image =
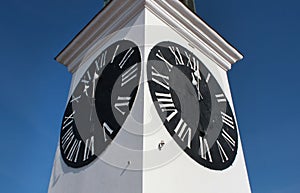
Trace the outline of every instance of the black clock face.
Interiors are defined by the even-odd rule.
[[[181,46],[175,43],[169,42],[161,42],[152,49],[148,59],[147,73],[150,92],[157,111],[166,128],[175,141],[184,151],[187,155],[200,164],[208,168],[216,170],[223,170],[231,166],[236,157],[238,145],[238,136],[236,124],[233,113],[225,95],[217,81],[209,70],[205,66],[192,52]]]
[[[60,147],[62,158],[67,165],[74,168],[82,167],[87,165],[97,158],[107,147],[117,134],[129,114],[136,96],[137,88],[140,78],[141,65],[140,67],[141,58],[139,49],[132,41],[122,40],[113,44],[107,48],[100,54],[96,58],[90,65],[80,80],[73,93],[67,105],[61,127],[60,142]]]

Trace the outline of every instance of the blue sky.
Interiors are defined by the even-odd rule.
[[[234,102],[246,159],[250,181],[253,193],[298,193],[300,188],[300,155],[299,144],[300,128],[299,124],[300,116],[300,83],[299,78],[300,64],[299,60],[300,48],[299,1],[293,0],[280,1],[276,0],[257,0],[247,1],[229,0],[225,1],[205,0],[198,0],[197,5],[198,14],[212,27],[243,54],[245,58],[233,66],[229,74]],[[67,97],[71,76],[65,67],[59,64],[53,59],[61,50],[102,7],[102,0],[81,1],[77,0],[54,0],[50,1],[32,0],[27,1],[15,0],[2,2],[0,9],[0,54],[1,62],[0,127],[1,134],[0,147],[0,182],[1,192],[18,193],[34,193],[47,192],[56,147],[58,140],[60,124],[63,114]]]

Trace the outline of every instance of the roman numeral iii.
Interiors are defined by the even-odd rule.
[[[138,68],[137,67],[138,64],[135,64],[122,74],[122,80],[121,87],[125,86],[126,84],[132,80],[137,77],[137,72]]]

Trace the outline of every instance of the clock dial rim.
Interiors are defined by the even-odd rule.
[[[104,142],[98,143],[97,148],[95,143],[95,150],[94,155],[91,154],[87,160],[79,161],[75,161],[73,158],[73,161],[68,160],[68,152],[64,153],[63,143],[62,139],[65,133],[62,128],[65,126],[64,122],[69,113],[74,111],[71,101],[73,100],[75,94],[79,94],[83,95],[82,89],[84,90],[83,86],[80,85],[82,81],[87,75],[93,77],[92,73],[86,74],[90,71],[92,71],[99,74],[100,79],[106,73],[104,72],[108,66],[115,66],[122,64],[122,70],[119,71],[119,76],[134,64],[130,63],[136,61],[136,76],[134,79],[130,79],[129,82],[135,82],[130,85],[129,83],[124,86],[128,89],[135,90],[133,96],[130,101],[132,105],[135,101],[138,88],[141,76],[141,53],[139,47],[133,41],[129,40],[119,40],[109,45],[98,54],[89,65],[89,66],[80,79],[71,95],[69,100],[65,109],[64,116],[61,126],[60,133],[60,154],[63,160],[66,165],[72,168],[80,168],[91,165],[101,154],[109,145],[115,137],[119,131],[121,127],[115,130],[114,135],[108,135],[110,134],[101,122],[100,122],[97,111],[96,96],[94,96],[93,100],[87,99],[84,104],[91,103],[91,107],[83,107],[89,109],[93,108],[93,117],[96,119],[94,123],[96,122],[97,128],[95,128],[98,137],[98,141],[102,140],[102,141],[106,138]],[[74,117],[74,124],[70,124],[72,128],[72,132],[76,139],[80,140],[84,143],[76,125],[76,120]],[[99,68],[99,64],[101,57],[104,53],[112,58],[105,63],[103,67]],[[129,59],[122,61],[124,55],[133,47],[134,54],[128,56]],[[97,93],[97,86],[99,80],[97,78],[95,89],[89,95]],[[130,112],[131,108],[130,106],[128,114],[121,124],[122,125]],[[134,88],[129,88],[133,84],[137,86]],[[82,149],[80,146],[80,154],[82,154]],[[111,99],[109,94],[107,101]],[[96,62],[99,62],[97,67]],[[117,82],[117,79],[113,80]],[[91,87],[94,85],[88,85]],[[84,112],[80,113],[84,115]],[[70,150],[70,148],[66,148]],[[117,67],[121,68],[120,66]]]
[[[151,94],[151,99],[155,104],[156,110],[169,133],[176,142],[185,152],[191,158],[198,163],[203,166],[210,169],[215,170],[223,170],[228,168],[232,165],[235,160],[237,153],[239,140],[236,121],[233,113],[234,113],[225,95],[221,86],[210,70],[206,66],[193,52],[186,48],[174,42],[168,41],[164,41],[157,44],[152,48],[148,57],[147,72],[149,89]],[[163,60],[157,57],[158,51],[164,52],[162,48],[168,48],[169,46],[177,48],[184,53],[184,51],[196,58],[200,63],[200,67],[201,73],[203,73],[202,69],[205,69],[206,76],[202,74],[206,79],[209,73],[210,79],[207,84],[211,93],[212,91],[211,98],[214,104],[215,103],[212,111],[215,113],[220,110],[224,111],[231,117],[235,127],[235,131],[231,133],[235,141],[233,153],[229,152],[230,156],[229,160],[224,163],[209,163],[211,162],[201,160],[195,151],[192,153],[188,147],[183,147],[178,137],[175,132],[170,131],[171,129],[164,123],[168,122],[161,116],[161,109],[157,103],[157,98],[154,93],[155,91],[153,84],[157,84],[153,82],[153,77],[151,74],[152,62],[154,63],[158,61],[162,62]],[[223,132],[222,128],[224,127],[225,132],[228,130],[227,125],[222,122],[222,117],[220,114],[218,117],[218,121],[221,125],[219,129],[218,134],[213,141],[211,148],[215,152],[220,150],[216,150],[217,146],[217,139],[223,147],[228,144],[228,140],[224,142],[221,137],[223,137],[222,132]],[[222,107],[219,107],[218,103],[218,99],[213,99],[213,95],[217,94],[222,94],[223,98],[222,99],[226,100],[226,105]],[[171,57],[165,56],[169,54],[164,53],[160,55],[164,55],[164,59],[166,59],[175,67],[180,67],[180,61],[177,65],[175,57],[171,63],[170,60]],[[211,116],[209,123],[210,127],[213,122],[214,117]],[[215,85],[213,88],[210,82],[213,80]],[[184,61],[188,61],[186,54]],[[194,136],[196,132],[193,132],[193,138]],[[217,86],[217,91],[215,90]],[[174,125],[173,128],[174,131]]]

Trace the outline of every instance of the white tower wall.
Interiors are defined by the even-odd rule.
[[[57,60],[68,67],[73,76],[69,99],[80,79],[95,57],[111,44],[122,39],[130,40],[136,43],[140,48],[142,63],[141,83],[131,112],[122,128],[113,141],[101,155],[89,165],[80,169],[73,169],[67,166],[61,158],[59,144],[58,146],[49,187],[49,193],[80,193],[84,192],[95,193],[180,193],[184,192],[195,193],[222,193],[246,193],[251,192],[241,143],[239,139],[237,156],[232,166],[222,171],[216,171],[205,168],[186,155],[173,139],[165,128],[153,104],[147,82],[147,59],[152,47],[163,41],[171,41],[191,50],[200,59],[204,62],[206,66],[220,84],[231,106],[233,106],[227,75],[227,70],[231,69],[232,64],[243,57],[202,21],[178,1],[168,0],[164,1],[146,0],[134,0],[126,2],[114,0],[88,24],[82,32],[58,55]],[[158,145],[162,140],[166,143],[160,151]]]

